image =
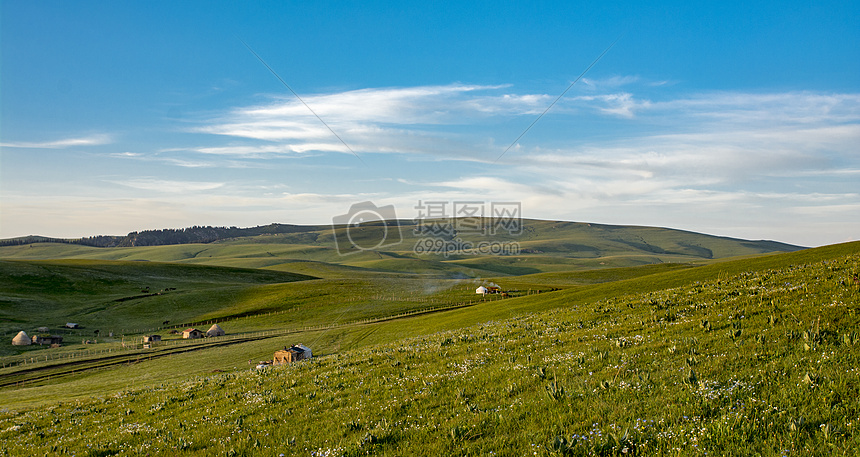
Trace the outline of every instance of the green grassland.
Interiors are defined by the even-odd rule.
[[[364,323],[352,322],[227,345],[73,375],[60,382],[0,389],[0,454],[99,455],[687,455],[860,455],[860,317],[860,293],[852,278],[860,272],[860,242],[701,265],[665,265],[494,278],[534,285],[561,284],[565,289],[474,304],[453,310]],[[258,300],[239,300],[224,313],[235,315],[252,311],[247,320],[264,320],[260,306],[277,301],[281,289],[296,288],[289,300],[319,307],[323,302],[299,286],[332,281],[368,301],[407,301],[408,292],[455,301],[469,292],[470,280],[433,278],[423,290],[419,278],[378,280],[311,280],[279,284],[256,284]],[[314,346],[315,360],[264,370],[248,370],[247,359],[270,358],[272,349],[299,341]]]
[[[0,332],[7,333],[23,330],[30,332],[35,328],[44,326],[56,331],[67,322],[80,323],[91,337],[95,329],[120,333],[129,328],[155,327],[167,319],[179,323],[220,308],[234,297],[242,295],[245,291],[267,284],[280,284],[309,279],[314,277],[284,272],[169,263],[89,260],[15,261],[0,260]],[[3,347],[1,355],[10,349]]]
[[[442,454],[509,455],[858,455],[857,328],[858,291],[851,279],[860,272],[860,242],[807,250],[772,242],[753,242],[664,229],[528,220],[522,234],[494,237],[495,241],[517,241],[524,251],[516,255],[418,255],[411,251],[418,237],[405,222],[402,244],[341,255],[334,239],[345,236],[346,228],[245,237],[204,244],[102,248],[46,242],[0,248],[0,331],[9,341],[16,332],[47,325],[56,334],[64,322],[79,322],[84,329],[66,332],[63,348],[0,346],[0,404],[0,455],[31,453],[54,455],[438,455]],[[300,341],[314,348],[315,359],[287,367],[249,371],[249,362],[270,359],[274,350]],[[193,325],[204,330],[215,321],[228,332],[228,336],[187,342],[168,331]],[[348,230],[355,241],[372,243],[381,234],[378,223]],[[474,287],[491,282],[500,284],[509,296],[476,297]],[[165,340],[151,348],[141,347],[143,334],[160,334]]]
[[[59,323],[69,320],[57,312],[67,307],[98,324],[154,325],[167,310],[191,321],[218,321],[238,338],[207,348],[148,359],[146,349],[124,349],[136,360],[0,390],[0,455],[366,455],[860,455],[860,338],[858,334],[860,293],[852,280],[860,271],[860,242],[766,256],[748,246],[709,244],[711,255],[662,234],[660,244],[645,229],[634,242],[629,230],[615,236],[636,253],[619,254],[603,244],[596,259],[561,255],[564,246],[519,257],[540,266],[519,267],[507,257],[411,258],[407,252],[359,253],[342,261],[333,248],[275,242],[290,235],[198,245],[100,249],[51,244],[1,248],[2,256],[28,260],[0,262],[3,278],[4,324],[34,326],[39,319],[17,322],[19,306]],[[273,350],[298,341],[313,346],[316,359],[291,366],[249,371],[248,362],[270,358]],[[73,346],[59,349],[31,347],[0,357],[4,361],[31,356],[31,364],[0,369],[0,377],[13,377],[24,368],[55,366],[58,362],[37,359],[56,350],[99,361],[85,349]],[[487,279],[521,292],[512,297],[475,303],[474,286]],[[544,223],[541,233],[587,231],[583,224]],[[147,285],[152,289],[177,288],[164,294],[119,302],[109,301],[137,294]],[[459,304],[464,307],[412,315],[403,312]],[[50,255],[100,260],[31,260]],[[315,279],[295,275],[300,264]],[[723,262],[710,258],[748,256]],[[652,257],[640,267],[634,259]]]
[[[749,241],[660,228],[532,220],[523,220],[522,233],[494,235],[490,238],[474,232],[458,232],[456,236],[470,243],[485,241],[517,243],[522,251],[518,255],[495,256],[477,256],[472,253],[455,252],[450,255],[415,254],[414,247],[424,238],[413,221],[400,221],[400,226],[372,223],[357,227],[316,228],[298,233],[286,233],[227,239],[207,244],[191,244],[113,248],[98,248],[62,243],[37,243],[26,245],[0,247],[0,258],[25,260],[66,259],[135,260],[191,263],[246,268],[265,268],[327,278],[388,275],[395,274],[481,277],[633,266],[667,262],[677,263],[798,250],[797,246],[767,241]],[[347,248],[350,239],[362,245],[385,239],[386,243],[378,250],[361,251]]]

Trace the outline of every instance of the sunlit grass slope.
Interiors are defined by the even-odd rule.
[[[692,268],[671,268],[642,276],[618,270],[619,280],[493,302],[459,310],[369,325],[357,325],[232,348],[104,372],[104,389],[98,390],[99,372],[77,382],[97,398],[62,400],[59,386],[0,391],[4,405],[21,405],[36,390],[51,401],[32,407],[10,406],[0,413],[0,440],[9,454],[96,455],[491,455],[857,455],[860,448],[860,335],[860,293],[852,278],[860,272],[860,242]],[[248,353],[262,356],[284,342],[314,340],[316,360],[263,371],[237,370],[191,377],[208,369],[241,366]],[[184,362],[189,366],[188,379],[159,383],[158,372],[175,380]]]
[[[487,276],[492,275],[518,275],[547,272],[633,266],[668,262],[677,263],[796,250],[800,247],[768,241],[752,241],[712,236],[672,229],[533,220],[524,220],[522,233],[497,233],[490,237],[466,231],[458,232],[457,237],[471,243],[486,241],[518,244],[520,254],[501,256],[477,256],[474,252],[445,255],[415,254],[414,247],[427,236],[415,230],[415,221],[400,221],[402,227],[376,222],[357,227],[316,228],[312,231],[227,239],[212,243],[118,248],[96,248],[58,243],[38,243],[27,245],[0,247],[0,259],[48,259],[67,258],[113,260],[140,260],[191,263],[247,268],[266,268],[325,277],[372,276],[377,273]],[[367,247],[383,241],[378,248],[363,251],[350,248],[351,241]]]
[[[241,294],[244,289],[264,284],[283,283],[313,279],[309,276],[274,271],[150,262],[83,260],[17,261],[0,261],[0,330],[4,332],[30,331],[34,328],[44,326],[55,329],[68,322],[78,323],[87,328],[107,330],[160,325],[164,320],[183,321],[221,308],[229,298]]]

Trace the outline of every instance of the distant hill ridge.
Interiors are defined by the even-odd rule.
[[[123,236],[100,235],[75,239],[65,239],[40,236],[29,236],[0,240],[0,246],[9,246],[39,243],[62,243],[77,244],[95,247],[120,247],[153,246],[200,243],[209,243],[225,239],[253,236],[304,232],[321,230],[330,226],[304,226],[274,223],[269,225],[246,228],[229,227],[195,226],[179,229],[167,229],[136,231]]]
[[[738,252],[738,254],[796,251],[804,247],[773,241],[761,240],[754,241],[667,228],[524,219],[522,235],[515,236],[497,234],[496,239],[520,242],[523,254],[540,254],[548,252],[607,252],[605,243],[613,243],[615,251],[626,250],[657,254],[681,254],[704,258],[715,258],[714,247],[728,243],[752,252]],[[161,246],[191,244],[205,244],[240,238],[259,237],[259,242],[271,242],[273,236],[278,237],[277,242],[290,244],[329,243],[333,242],[331,225],[298,225],[273,223],[249,228],[229,227],[195,226],[179,229],[165,229],[136,231],[124,236],[99,235],[77,239],[64,239],[39,236],[29,236],[0,240],[0,246],[14,246],[38,243],[62,243],[104,248]],[[393,221],[372,221],[362,224],[361,229],[350,228],[344,225],[334,226],[335,232],[351,231],[354,238],[364,233],[373,236],[380,236],[376,232],[385,230],[385,226],[391,226]],[[416,239],[421,236],[413,229],[420,223],[412,220],[398,220],[404,240]],[[289,236],[289,235],[308,234],[304,237]],[[465,238],[472,238],[464,233]]]

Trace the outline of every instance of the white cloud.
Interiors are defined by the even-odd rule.
[[[389,155],[369,158],[373,169],[351,174],[352,163],[340,164],[325,158],[330,152],[350,153],[300,102],[286,97],[256,106],[239,107],[202,122],[193,132],[210,134],[201,146],[160,148],[153,153],[114,153],[109,156],[140,161],[134,177],[108,181],[125,187],[124,196],[148,191],[177,211],[159,227],[205,224],[248,225],[271,222],[324,223],[345,212],[352,202],[371,200],[379,205],[394,204],[400,217],[412,218],[417,200],[438,199],[448,200],[521,201],[526,217],[627,224],[670,226],[723,235],[778,239],[808,245],[845,240],[846,232],[860,233],[860,185],[856,178],[860,172],[860,94],[796,92],[768,93],[715,92],[662,100],[643,98],[635,88],[649,83],[630,77],[594,82],[587,91],[573,92],[559,102],[545,119],[554,129],[534,129],[496,164],[492,161],[558,94],[518,92],[507,86],[478,86],[460,85],[371,89],[308,96],[304,98],[359,155],[376,153]],[[223,181],[223,168],[266,167],[281,166],[270,182],[249,183],[239,174],[227,184]],[[164,179],[159,175],[162,162],[195,171],[189,179]],[[266,160],[280,157],[315,157],[286,165]],[[4,197],[4,219],[17,214]],[[41,147],[73,144],[81,139],[43,143]]]
[[[154,191],[168,193],[181,193],[196,192],[216,189],[224,186],[224,183],[216,182],[179,181],[171,180],[166,180],[148,177],[146,178],[137,178],[125,180],[109,180],[108,182],[136,189]]]
[[[723,124],[738,125],[749,127],[763,125],[832,124],[860,121],[860,94],[836,94],[804,92],[760,93],[726,92],[717,92],[697,95],[692,97],[650,103],[650,107],[655,113],[702,118],[701,122],[715,121]]]
[[[144,157],[144,153],[128,152],[120,152],[118,153],[110,153],[109,155],[110,157],[119,158],[133,158]]]
[[[641,77],[633,75],[621,76],[616,75],[605,79],[595,79],[583,77],[580,81],[582,84],[591,88],[615,88],[634,84],[641,81]]]
[[[98,134],[83,137],[69,138],[51,141],[33,142],[6,142],[0,143],[1,147],[17,148],[40,149],[61,149],[78,146],[95,146],[109,144],[113,141],[111,136],[106,134]]]

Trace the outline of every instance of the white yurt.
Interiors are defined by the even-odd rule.
[[[29,345],[33,343],[29,336],[22,330],[14,337],[12,341],[12,345],[22,346],[25,345]]]
[[[486,287],[482,286],[481,286],[476,289],[476,294],[480,294],[484,295],[488,293],[489,291]]]
[[[224,336],[225,334],[224,330],[219,326],[217,324],[213,324],[210,328],[206,333],[208,337]]]

